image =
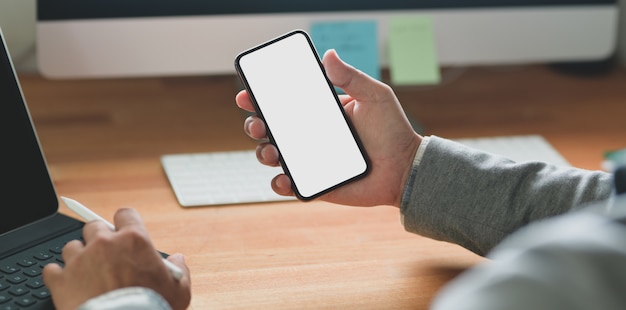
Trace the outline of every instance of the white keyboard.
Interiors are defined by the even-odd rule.
[[[546,140],[541,135],[522,135],[518,136],[509,136],[487,137],[480,138],[458,139],[456,141],[471,147],[487,152],[501,155],[511,159],[517,162],[536,161],[540,161],[560,166],[571,166],[569,162]]]
[[[257,161],[255,151],[240,151],[188,154],[179,154],[165,155],[161,157],[161,162],[179,203],[182,207],[190,207],[214,205],[239,204],[247,203],[292,200],[297,198],[281,196],[272,191],[270,183],[272,178],[283,171],[281,167],[268,167],[261,164]]]
[[[175,194],[181,206],[189,207],[292,200],[296,198],[280,196],[274,193],[270,186],[271,179],[283,170],[279,167],[267,167],[257,162],[255,150],[243,151],[165,155],[161,157],[161,162]],[[538,160],[558,165],[570,165],[543,137],[536,135],[527,136],[511,136],[465,139],[460,139],[456,141],[481,150],[506,156],[516,161]]]

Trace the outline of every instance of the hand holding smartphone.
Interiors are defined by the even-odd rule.
[[[310,38],[303,30],[296,30],[238,54],[235,63],[236,69],[253,102],[257,113],[265,122],[269,140],[278,148],[282,169],[291,178],[294,192],[299,199],[305,200],[313,199],[349,182],[366,175],[369,170],[369,163],[363,147],[340,102],[332,84],[328,79]]]

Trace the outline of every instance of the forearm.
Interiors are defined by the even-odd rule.
[[[530,222],[567,212],[584,203],[606,199],[611,194],[611,176],[603,172],[595,172],[567,167],[557,167],[538,162],[526,163],[516,163],[502,157],[484,153],[438,137],[431,137],[419,163],[415,163],[404,192],[401,207],[405,229],[432,238],[459,244],[482,256],[512,232]]]

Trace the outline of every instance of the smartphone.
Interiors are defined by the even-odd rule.
[[[309,35],[302,30],[295,30],[240,53],[236,58],[235,63],[236,70],[249,94],[255,107],[257,115],[264,120],[270,142],[276,146],[280,154],[280,162],[284,171],[291,179],[295,195],[301,200],[313,199],[367,174],[370,166],[367,156],[358,136],[344,111],[333,86],[326,75],[324,69]]]

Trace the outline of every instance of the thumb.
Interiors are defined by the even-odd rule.
[[[380,90],[382,88],[386,88],[386,85],[341,60],[337,53],[333,48],[325,52],[322,61],[327,75],[333,85],[342,89],[347,94],[353,98],[360,101],[367,101],[374,100],[376,95]]]

